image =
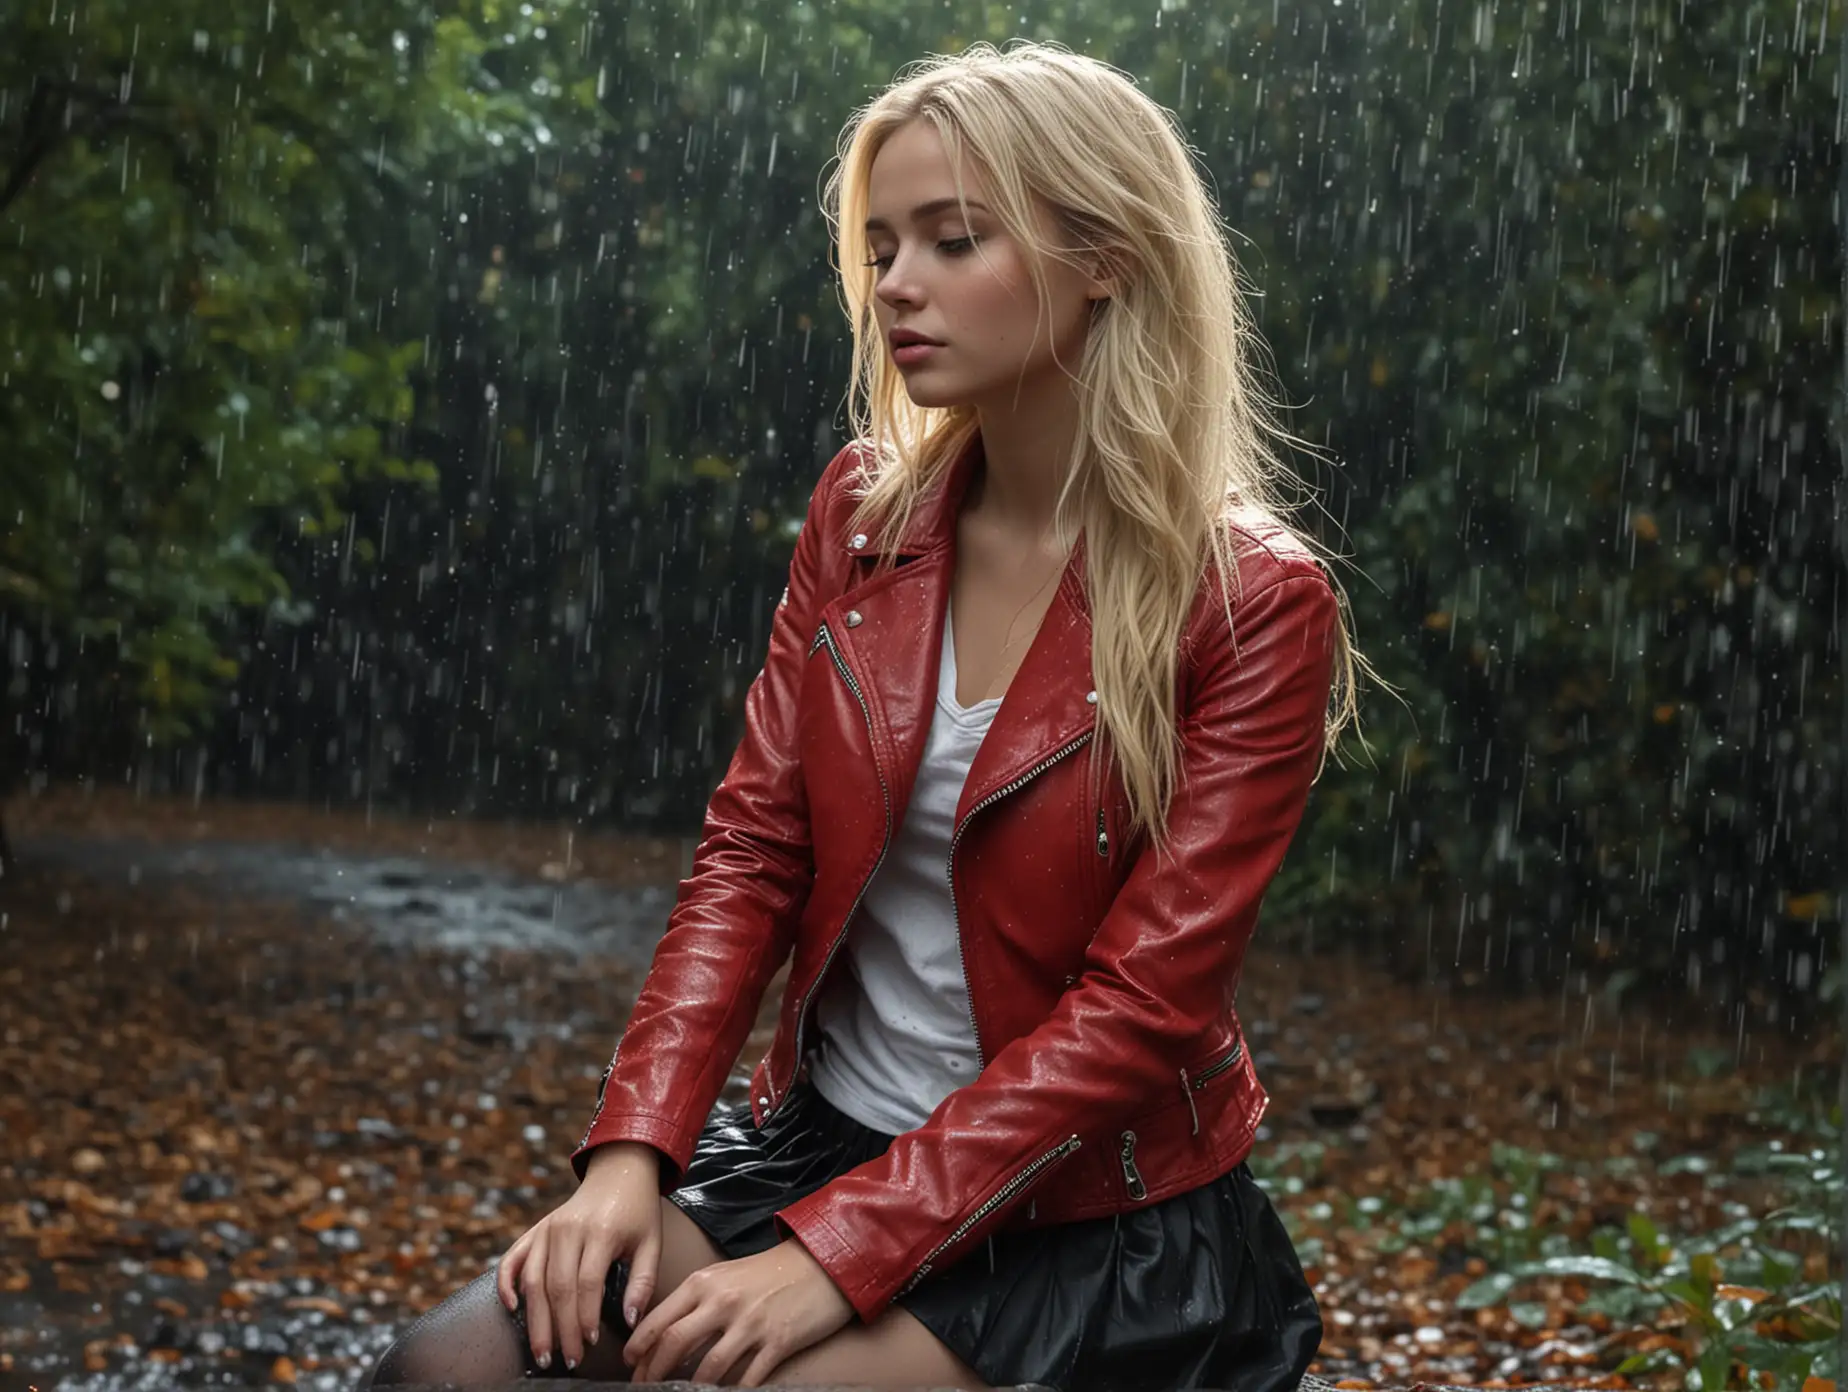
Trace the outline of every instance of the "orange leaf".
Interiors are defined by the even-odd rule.
[[[345,1220],[345,1212],[336,1208],[327,1208],[301,1218],[300,1226],[303,1230],[314,1233],[318,1233],[342,1224]]]
[[[288,1356],[284,1355],[277,1358],[273,1364],[270,1373],[272,1380],[279,1382],[293,1384],[296,1380],[296,1369],[294,1363]]]
[[[345,1308],[331,1299],[324,1297],[293,1297],[283,1302],[286,1309],[317,1311],[338,1318],[345,1318],[347,1313]]]
[[[1836,1392],[1836,1385],[1835,1381],[1814,1376],[1806,1377],[1801,1392]]]
[[[1715,1297],[1725,1299],[1743,1299],[1755,1304],[1766,1298],[1769,1293],[1765,1290],[1729,1284],[1719,1284],[1715,1290]]]

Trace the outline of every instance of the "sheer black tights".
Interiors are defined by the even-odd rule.
[[[509,1384],[527,1377],[573,1377],[608,1382],[628,1382],[630,1370],[620,1356],[630,1331],[608,1302],[598,1342],[585,1348],[583,1359],[574,1373],[568,1373],[555,1350],[550,1370],[540,1371],[534,1362],[523,1318],[507,1311],[497,1292],[497,1265],[421,1316],[382,1355],[367,1387],[409,1384]],[[621,1263],[611,1273],[618,1293],[627,1281]]]

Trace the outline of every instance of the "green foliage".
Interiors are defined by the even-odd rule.
[[[1759,1374],[1769,1374],[1778,1388],[1800,1392],[1806,1376],[1839,1380],[1838,1337],[1843,1312],[1840,1271],[1820,1281],[1806,1276],[1805,1254],[1820,1254],[1831,1270],[1842,1239],[1841,1108],[1810,1085],[1760,1088],[1745,1120],[1779,1138],[1739,1148],[1721,1163],[1706,1153],[1656,1157],[1659,1137],[1640,1131],[1630,1136],[1632,1154],[1570,1164],[1551,1153],[1495,1142],[1486,1170],[1447,1177],[1395,1194],[1341,1193],[1309,1201],[1311,1191],[1328,1194],[1338,1167],[1327,1143],[1309,1139],[1263,1148],[1249,1159],[1255,1177],[1277,1198],[1303,1261],[1316,1264],[1326,1257],[1321,1233],[1331,1229],[1369,1231],[1373,1248],[1387,1256],[1414,1246],[1429,1254],[1453,1246],[1485,1262],[1489,1270],[1456,1295],[1458,1309],[1505,1308],[1515,1321],[1537,1329],[1549,1323],[1548,1302],[1528,1297],[1544,1284],[1557,1304],[1561,1279],[1575,1278],[1587,1287],[1572,1314],[1605,1317],[1614,1330],[1673,1334],[1647,1351],[1612,1358],[1612,1370],[1624,1374],[1674,1370],[1690,1389],[1757,1388]],[[1711,1231],[1662,1226],[1634,1204],[1637,1195],[1686,1173],[1719,1196],[1726,1222]],[[1620,1223],[1593,1217],[1614,1207],[1631,1209]],[[1690,1072],[1705,1077],[1699,1059],[1688,1058]]]
[[[0,413],[10,466],[0,473],[0,608],[49,669],[78,670],[127,695],[119,707],[149,741],[168,741],[195,729],[237,666],[226,645],[230,613],[265,606],[298,616],[268,534],[279,522],[307,534],[339,529],[347,487],[359,479],[431,483],[435,467],[402,447],[426,343],[380,330],[377,309],[417,249],[390,246],[388,230],[439,181],[491,176],[550,137],[544,121],[562,102],[504,89],[493,75],[498,6],[474,6],[440,21],[418,4],[179,3],[152,12],[119,0],[79,7],[31,6],[0,21]],[[533,49],[534,25],[522,19],[507,42]]]

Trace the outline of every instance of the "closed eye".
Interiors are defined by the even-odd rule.
[[[972,235],[958,238],[942,240],[936,244],[938,249],[946,254],[954,256],[962,254],[972,248],[980,239]],[[894,257],[888,256],[874,258],[861,264],[869,267],[888,268]]]

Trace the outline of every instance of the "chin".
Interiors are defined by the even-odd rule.
[[[950,385],[907,379],[904,383],[907,395],[913,405],[925,408],[946,409],[968,404],[972,399],[970,393]]]

